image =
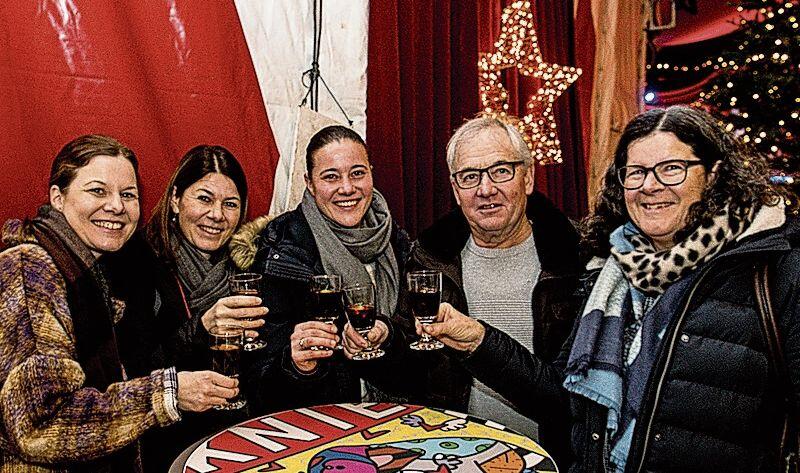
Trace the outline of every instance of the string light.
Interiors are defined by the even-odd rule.
[[[503,10],[501,30],[493,52],[482,55],[478,63],[479,71],[480,96],[484,115],[505,121],[518,128],[526,142],[535,161],[539,164],[553,164],[563,162],[553,111],[554,101],[582,74],[579,68],[548,63],[543,60],[534,27],[533,16],[530,1],[515,1]],[[542,80],[542,85],[535,94],[531,96],[526,105],[526,114],[520,119],[508,113],[508,94],[501,81],[501,70],[516,68],[521,75]]]

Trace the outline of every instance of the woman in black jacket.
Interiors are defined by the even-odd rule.
[[[128,314],[120,341],[122,354],[129,372],[139,374],[164,366],[176,366],[180,369],[207,369],[211,367],[208,330],[216,326],[237,326],[250,331],[264,324],[262,317],[268,312],[256,296],[230,296],[228,277],[235,272],[226,247],[243,220],[247,206],[247,185],[243,170],[231,152],[222,146],[200,145],[188,151],[178,165],[143,234],[137,234],[124,249],[108,261],[117,293],[129,303]],[[249,417],[246,409],[226,411],[212,411],[197,415],[190,414],[178,425],[149,433],[143,440],[143,457],[146,471],[165,471],[181,450],[200,438]]]
[[[260,353],[245,376],[249,401],[263,412],[333,402],[361,402],[361,387],[358,370],[376,370],[385,360],[353,362],[346,359],[366,348],[366,342],[350,328],[342,341],[342,325],[331,325],[313,320],[306,307],[311,275],[339,274],[343,285],[374,284],[378,313],[387,316],[393,313],[397,305],[400,280],[409,246],[408,237],[393,221],[385,199],[373,186],[371,166],[368,159],[366,144],[356,132],[343,126],[330,126],[317,132],[307,145],[307,188],[300,205],[296,209],[271,220],[265,216],[245,226],[232,242],[232,256],[239,267],[264,275],[263,299],[270,312],[266,327],[268,347]],[[367,337],[373,346],[382,345],[390,336],[390,324],[385,320],[378,320]],[[345,350],[333,349],[341,340]],[[327,347],[320,351],[311,347]]]
[[[800,389],[800,249],[800,222],[785,212],[784,198],[768,184],[766,163],[720,127],[710,115],[686,106],[641,113],[626,127],[604,181],[604,187],[593,216],[588,219],[583,243],[594,256],[584,280],[585,305],[557,361],[548,365],[496,329],[463,316],[448,305],[441,306],[439,322],[424,329],[450,346],[469,353],[463,362],[472,373],[536,420],[540,413],[561,409],[563,421],[572,424],[572,445],[577,458],[570,472],[715,471],[735,472],[776,471],[780,462],[779,443],[787,409],[783,394],[796,406]],[[779,326],[789,379],[779,377],[772,365],[754,289],[754,272],[768,263],[773,310]]]

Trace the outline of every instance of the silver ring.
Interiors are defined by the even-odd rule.
[[[299,340],[299,345],[301,349],[305,349],[305,346],[306,338],[301,338],[300,342]]]

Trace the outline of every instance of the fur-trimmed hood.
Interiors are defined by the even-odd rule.
[[[276,216],[271,215],[264,215],[257,218],[250,222],[244,224],[232,238],[228,246],[231,258],[238,269],[242,270],[246,270],[250,268],[254,262],[257,251],[257,239],[259,235]]]

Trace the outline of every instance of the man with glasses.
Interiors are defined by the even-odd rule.
[[[570,221],[541,194],[534,191],[534,169],[530,152],[522,137],[514,127],[492,118],[476,118],[465,123],[454,134],[447,145],[447,161],[451,174],[451,185],[459,208],[448,214],[421,233],[413,248],[409,269],[439,270],[443,273],[442,300],[456,310],[499,328],[545,359],[553,360],[569,333],[577,308],[578,299],[573,296],[581,269],[578,253],[579,236]],[[536,438],[536,426],[531,420],[521,415],[501,396],[471,377],[456,359],[450,359],[443,351],[423,354],[428,376],[424,404],[469,412],[505,425]],[[561,463],[568,453],[568,433],[565,429],[559,432],[539,432],[540,442]]]

